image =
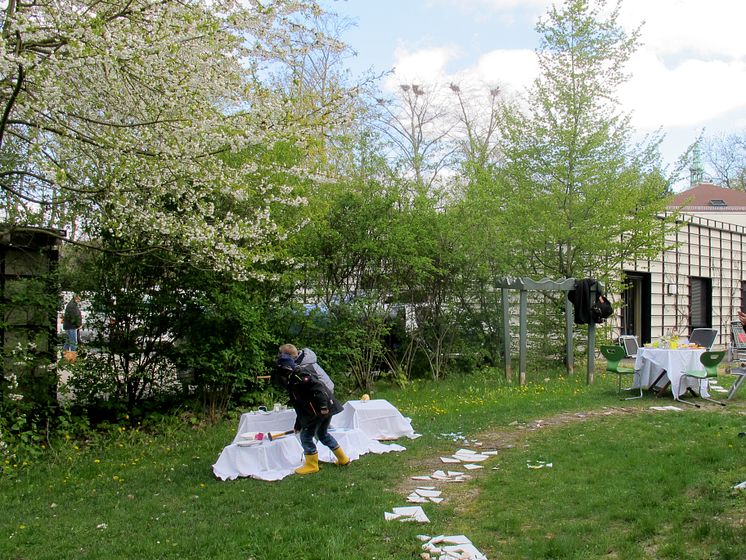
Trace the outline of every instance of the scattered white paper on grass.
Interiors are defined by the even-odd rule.
[[[438,490],[433,490],[419,488],[415,490],[415,493],[420,496],[429,498],[430,497],[439,497],[442,493],[442,492]]]
[[[462,461],[461,460],[455,457],[440,457],[440,460],[444,463],[459,463]]]
[[[438,560],[457,559],[482,560],[487,560],[487,557],[477,549],[469,539],[463,535],[458,535],[448,536],[440,535],[431,539],[421,547],[430,554],[438,554]]]
[[[467,464],[463,465],[465,469],[470,470],[482,469],[485,468],[481,465],[473,464],[469,463],[471,464]]]
[[[552,463],[548,463],[544,461],[539,461],[535,464],[527,463],[527,467],[530,469],[535,469],[550,468],[554,467]]]
[[[428,541],[433,537],[427,536],[429,535],[420,534],[415,537],[424,542],[427,541]]]
[[[746,481],[744,481],[734,486],[733,488],[739,490],[746,490]]]
[[[393,508],[393,512],[385,512],[384,514],[385,520],[399,520],[403,522],[413,521],[421,523],[429,523],[429,520],[421,506],[406,506],[402,507],[397,507]]]
[[[428,480],[432,480],[432,478],[430,476],[426,475],[419,475],[417,476],[412,476],[411,479],[414,480],[420,480],[424,481]]]
[[[429,541],[432,545],[442,543],[453,544],[471,544],[470,539],[463,535],[455,535],[451,536],[439,535],[430,539]]]
[[[485,460],[489,458],[489,455],[481,453],[478,453],[472,450],[466,449],[460,449],[452,456],[460,461],[467,462],[480,462]]]
[[[407,498],[407,502],[412,503],[427,503],[428,499],[419,495],[416,493],[411,493]]]
[[[454,471],[450,471],[446,472],[442,470],[437,470],[431,474],[431,479],[436,481],[453,482],[463,482],[470,476],[463,473],[464,472]]]

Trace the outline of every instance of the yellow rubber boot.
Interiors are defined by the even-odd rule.
[[[295,473],[302,475],[315,473],[319,471],[318,460],[318,453],[312,454],[305,454],[305,464],[299,468],[295,469]]]
[[[350,463],[350,459],[346,455],[343,450],[340,446],[333,450],[333,452],[337,459],[337,465],[342,466],[346,465]]]

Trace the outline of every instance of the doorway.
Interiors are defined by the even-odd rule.
[[[623,335],[635,335],[640,344],[651,342],[651,277],[649,273],[632,272],[624,271],[625,282],[622,294],[621,327]]]

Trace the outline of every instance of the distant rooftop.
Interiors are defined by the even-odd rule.
[[[746,192],[737,190],[724,188],[710,183],[700,183],[674,196],[670,206],[680,208],[685,211],[733,211],[746,212]]]

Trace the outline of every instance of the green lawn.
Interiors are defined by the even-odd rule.
[[[724,408],[711,404],[678,412],[653,412],[649,406],[674,403],[669,399],[618,400],[614,380],[598,374],[595,386],[585,386],[584,377],[539,379],[525,387],[511,387],[482,375],[436,383],[418,382],[405,389],[380,388],[371,397],[388,399],[411,419],[421,438],[401,441],[407,452],[365,456],[345,469],[323,464],[320,474],[304,477],[292,476],[275,483],[247,479],[225,482],[215,480],[210,466],[236,433],[237,416],[212,427],[166,424],[157,437],[129,429],[111,440],[93,443],[57,442],[47,461],[0,481],[0,558],[37,560],[139,558],[300,559],[419,559],[421,544],[415,535],[464,534],[491,559],[546,558],[674,558],[679,559],[746,558],[746,493],[731,488],[746,479],[746,413],[743,395]],[[466,483],[442,485],[444,503],[424,505],[430,525],[384,521],[384,512],[406,504],[407,489],[416,484],[408,477],[445,467],[436,459],[463,446],[445,435],[456,431],[485,445],[505,447]],[[528,469],[527,462],[550,461],[553,468]],[[532,428],[539,419],[545,427]]]

